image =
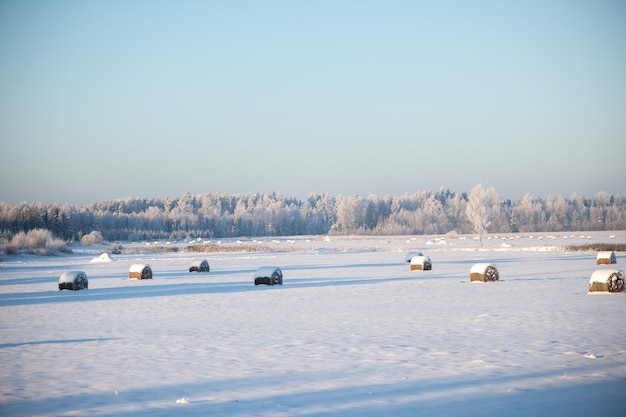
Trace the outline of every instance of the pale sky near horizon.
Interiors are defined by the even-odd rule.
[[[250,1],[156,1],[0,0],[0,202],[38,201],[80,204],[126,197],[168,197],[215,192],[241,193],[273,191],[302,198],[314,192],[335,195],[396,195],[443,187],[459,193],[479,183],[496,189],[504,198],[517,199],[523,195],[620,194],[626,193],[626,4],[622,1]]]

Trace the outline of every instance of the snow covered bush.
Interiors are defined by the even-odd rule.
[[[80,240],[81,245],[95,245],[102,244],[103,240],[103,237],[100,231],[92,231],[92,232],[83,236]]]
[[[28,233],[20,232],[13,236],[13,237],[7,246],[7,253],[13,253],[26,252],[41,255],[54,255],[60,253],[71,253],[72,251],[68,248],[63,240],[54,237],[50,231],[45,229],[31,229]]]

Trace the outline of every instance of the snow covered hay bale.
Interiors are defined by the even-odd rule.
[[[410,261],[410,269],[411,271],[418,270],[431,270],[432,268],[432,264],[430,258],[427,256],[414,256]]]
[[[614,251],[599,251],[597,255],[597,263],[598,265],[603,264],[616,264],[617,262],[616,256]]]
[[[621,270],[601,269],[603,270],[597,270],[592,273],[589,283],[589,292],[624,292],[625,280],[624,272]]]
[[[472,266],[470,270],[470,282],[477,281],[486,282],[499,281],[499,273],[497,269],[493,264],[487,263],[479,263]]]
[[[152,279],[152,270],[148,264],[133,264],[129,269],[129,279],[137,279],[141,280],[146,279]]]
[[[210,268],[207,260],[197,260],[192,263],[189,268],[189,272],[209,272]]]
[[[259,268],[255,273],[254,278],[254,284],[257,285],[261,284],[272,285],[283,285],[283,277],[281,269],[277,267],[269,266]]]
[[[411,262],[411,259],[416,256],[423,256],[423,253],[421,252],[408,252],[405,258],[405,260],[407,263]]]
[[[88,288],[88,281],[86,273],[82,271],[69,271],[64,273],[63,273],[59,279],[58,285],[60,290],[66,289],[75,291]]]

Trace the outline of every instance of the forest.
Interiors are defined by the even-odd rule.
[[[88,205],[46,204],[38,202],[0,203],[0,242],[7,242],[17,234],[39,229],[49,230],[54,237],[69,242],[79,241],[86,235],[97,230],[106,241],[137,241],[153,239],[217,238],[240,237],[311,235],[419,235],[423,234],[472,233],[476,231],[468,209],[469,192],[456,193],[442,188],[436,191],[421,191],[400,196],[331,196],[327,194],[311,194],[304,200],[274,192],[242,194],[210,193],[195,195],[189,193],[173,198],[125,198],[108,201],[94,202]],[[561,196],[535,197],[527,194],[514,201],[502,198],[492,187],[483,192],[485,232],[492,233],[523,232],[550,232],[620,230],[626,229],[626,195],[616,195],[600,192],[589,198],[576,193],[567,198]]]

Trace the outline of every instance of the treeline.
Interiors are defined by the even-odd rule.
[[[330,196],[326,194],[312,194],[304,200],[272,192],[235,195],[226,193],[212,193],[197,195],[186,194],[176,198],[129,198],[92,203],[86,206],[62,204],[45,205],[34,201],[12,204],[0,202],[0,242],[7,241],[20,232],[24,233],[34,229],[46,229],[65,241],[79,241],[85,235],[98,230],[107,241],[135,241],[151,239],[220,238],[234,237],[345,234],[365,234],[380,235],[470,233],[474,231],[466,213],[468,193],[457,193],[442,189],[435,191],[423,191],[401,196]],[[501,199],[494,189],[489,188],[486,203],[489,215],[487,231],[492,233],[615,230],[626,230],[626,196],[600,192],[589,199],[576,193],[569,198],[554,196],[543,198],[526,195],[515,201]]]

